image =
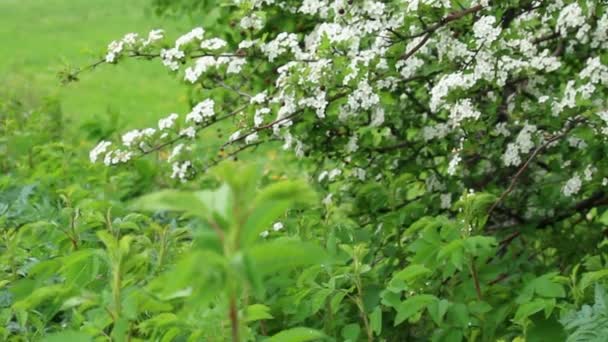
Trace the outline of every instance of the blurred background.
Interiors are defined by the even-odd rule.
[[[154,124],[157,119],[173,112],[183,113],[188,108],[187,93],[183,85],[157,61],[126,61],[117,66],[105,65],[99,70],[82,74],[79,82],[62,85],[57,74],[68,67],[81,67],[92,64],[104,55],[108,43],[131,31],[146,34],[151,29],[164,28],[168,36],[173,37],[190,29],[194,21],[189,16],[158,14],[159,7],[149,0],[0,0],[0,84],[0,97],[16,99],[22,106],[35,107],[51,98],[59,105],[67,128],[97,125],[99,120],[110,120],[122,129]]]

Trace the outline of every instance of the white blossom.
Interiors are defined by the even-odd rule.
[[[177,118],[178,118],[178,114],[174,113],[173,113],[168,116],[168,117],[160,119],[158,123],[159,130],[163,130],[168,129],[173,127]]]
[[[571,196],[576,194],[580,191],[582,184],[582,182],[578,174],[576,174],[571,178],[569,179],[563,187],[562,189],[562,193],[567,197],[571,197]]]
[[[91,162],[94,163],[97,161],[98,157],[106,152],[108,148],[111,144],[111,142],[107,141],[101,141],[94,149],[90,151],[89,156]]]
[[[279,231],[283,229],[284,227],[283,223],[281,222],[276,222],[275,224],[274,222],[272,229],[275,231]]]

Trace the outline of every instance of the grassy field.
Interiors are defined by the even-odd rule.
[[[158,61],[132,61],[117,66],[105,65],[92,72],[83,74],[80,81],[65,86],[60,84],[57,73],[67,65],[82,66],[92,63],[102,56],[108,43],[128,32],[146,33],[153,28],[165,28],[170,36],[174,36],[188,29],[191,23],[156,17],[145,0],[0,0],[0,81],[3,85],[0,91],[1,95],[13,95],[27,101],[39,101],[44,95],[60,98],[65,117],[75,126],[105,116],[112,112],[118,112],[123,126],[131,127],[153,123],[155,119],[171,112],[182,112],[187,109],[186,92],[178,80],[166,71]]]

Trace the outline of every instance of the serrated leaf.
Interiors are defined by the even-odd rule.
[[[394,326],[395,326],[410,318],[424,309],[430,304],[437,299],[434,295],[423,294],[421,295],[417,295],[410,297],[401,303],[397,309],[397,315],[394,322]]]
[[[322,332],[310,328],[298,327],[282,331],[265,340],[267,342],[303,342],[319,340],[324,338],[325,336]]]

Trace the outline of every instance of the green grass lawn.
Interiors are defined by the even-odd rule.
[[[107,115],[112,111],[120,113],[121,122],[127,127],[135,127],[146,124],[153,124],[156,119],[171,112],[183,113],[187,108],[186,93],[180,81],[171,74],[157,61],[129,61],[118,66],[103,65],[96,70],[82,75],[79,82],[61,86],[57,73],[68,64],[74,66],[85,66],[100,58],[111,40],[119,38],[129,31],[145,34],[152,28],[165,28],[168,34],[173,37],[190,28],[191,24],[185,20],[181,22],[154,16],[147,0],[0,0],[0,80],[2,84],[0,94],[11,95],[26,101],[36,101],[45,96],[52,96],[60,99],[65,117],[75,126]]]

